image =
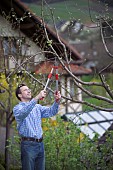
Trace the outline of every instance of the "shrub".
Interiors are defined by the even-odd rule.
[[[58,170],[86,170],[88,169],[93,170],[97,169],[108,170],[112,170],[112,162],[113,158],[112,143],[112,139],[111,135],[107,137],[106,145],[99,145],[101,146],[97,148],[98,138],[95,134],[95,138],[92,140],[89,139],[88,136],[83,135],[78,127],[72,123],[70,122],[66,122],[62,121],[57,115],[57,119],[53,121],[50,119],[43,119],[43,123],[42,123],[44,134],[45,153],[46,155],[46,170],[53,170],[51,169]],[[13,163],[14,162],[18,163],[20,166],[20,152],[18,142],[19,144],[19,142],[15,136],[15,146],[14,144],[12,148],[10,144],[10,150],[12,155],[12,159],[14,159]],[[16,157],[15,155],[16,152]]]

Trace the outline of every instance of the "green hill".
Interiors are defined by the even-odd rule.
[[[78,20],[83,23],[91,23],[93,19],[94,23],[95,22],[98,15],[104,16],[109,17],[107,16],[112,16],[113,10],[112,11],[108,9],[106,11],[106,6],[102,3],[98,3],[92,0],[93,1],[83,0],[65,0],[58,2],[60,0],[57,0],[57,2],[44,4],[43,11],[44,17],[46,21],[52,22],[52,16],[51,12],[52,12],[55,18],[55,22],[58,22],[62,20]],[[37,3],[30,3],[32,4],[28,4],[28,6],[36,15],[41,16],[42,8],[41,4]]]

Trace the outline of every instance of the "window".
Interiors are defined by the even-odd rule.
[[[14,37],[4,37],[2,41],[3,53],[5,55],[9,55],[22,54],[22,49],[23,43],[25,46],[25,39],[21,37],[22,38]]]

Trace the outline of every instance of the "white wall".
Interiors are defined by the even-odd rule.
[[[44,60],[44,54],[39,53],[41,52],[41,49],[32,41],[21,32],[17,29],[16,30],[12,29],[12,27],[10,23],[5,19],[1,16],[0,17],[0,36],[3,37],[25,37],[26,41],[28,45],[27,51],[26,51],[26,47],[24,45],[22,48],[22,54],[25,54],[25,50],[26,52],[26,56],[33,56],[34,60],[34,64],[36,65],[37,63],[35,62],[40,62],[38,61]],[[16,66],[14,64],[11,59],[9,62],[10,63],[10,67],[13,68]]]
[[[75,86],[72,88],[71,81],[72,78],[70,76],[67,80],[67,89],[69,92],[70,94],[72,90],[72,94],[77,97],[75,98],[80,101],[82,100],[82,91],[78,88],[76,86],[77,89],[75,89],[75,87]],[[82,111],[82,105],[79,103],[75,103],[68,101],[68,113],[74,112],[78,112]],[[75,92],[77,93],[73,94],[73,89],[74,87],[74,90],[75,90],[77,91]],[[71,96],[69,95],[68,95],[69,97]]]
[[[62,113],[65,114],[66,112],[70,113],[74,112],[78,112],[82,111],[82,105],[80,103],[76,103],[69,101],[68,100],[66,104],[66,101],[67,100],[63,99],[62,100],[66,105],[66,107],[63,108],[62,106]],[[66,96],[70,98],[70,93],[72,89],[71,82],[71,77],[68,77],[66,80],[66,78],[62,76],[60,79],[61,85],[62,86],[61,90],[61,94],[64,96]],[[77,93],[73,95],[76,95],[76,99],[80,101],[82,101],[82,93],[81,89],[77,88],[76,92]],[[67,93],[66,91],[67,89]],[[67,107],[67,110],[66,108]]]

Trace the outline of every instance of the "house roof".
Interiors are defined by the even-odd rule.
[[[84,39],[82,39],[78,42],[71,44],[74,47],[80,52],[84,59],[84,67],[90,68],[95,71],[93,72],[98,72],[103,71],[104,73],[107,72],[113,72],[113,63],[112,65],[113,57],[113,45],[112,41],[113,33],[113,19],[107,22],[103,22],[102,25],[103,35],[105,43],[104,44],[101,38],[100,40],[100,28],[95,25],[96,24],[92,25],[93,24],[88,25],[88,27],[84,27],[84,31],[87,29],[91,31],[92,33]],[[95,27],[94,28],[94,29],[91,28]],[[109,28],[108,26],[109,23]],[[79,38],[81,38],[80,36]],[[112,10],[113,12],[113,9]]]
[[[105,135],[104,135],[108,129],[111,129],[111,126],[113,131],[113,112],[109,112],[98,110],[92,110],[94,111],[90,111],[78,113],[67,113],[65,116],[80,128],[81,132],[82,132],[87,135],[88,135],[91,140],[94,137],[95,133],[99,135],[100,141],[101,142],[105,139]]]
[[[42,73],[43,74],[49,74],[53,66],[54,66],[54,62],[48,61],[46,62],[41,62],[41,63],[37,65],[35,71],[36,69],[35,73],[38,74]],[[70,65],[69,65],[73,74],[78,75],[86,75],[91,73],[93,71],[91,69],[87,69],[81,66],[78,66],[77,63],[70,63]],[[59,64],[58,67],[58,72],[59,74],[68,75],[68,74],[65,69],[64,70],[61,64]],[[67,64],[66,65],[67,67]]]
[[[22,32],[36,43],[41,49],[51,51],[51,50],[47,43],[47,39],[45,35],[44,29],[42,21],[38,16],[34,15],[32,11],[26,7],[23,3],[18,0],[2,0],[4,1],[0,1],[0,10],[1,16],[4,12],[6,16],[9,16],[9,18],[12,24],[13,29],[15,29],[19,27]],[[56,34],[53,30],[46,25],[46,29],[48,34],[49,39],[52,40],[52,45],[53,47],[57,52],[60,57],[64,57],[64,50],[62,45],[60,44]],[[65,40],[60,37],[60,40],[65,44],[68,56],[72,55],[70,56],[75,60],[80,60],[82,59],[81,56],[76,49],[68,44]],[[46,54],[46,57],[51,57],[50,54]],[[22,18],[21,19],[21,20],[18,19]],[[23,18],[25,19],[22,19]]]

